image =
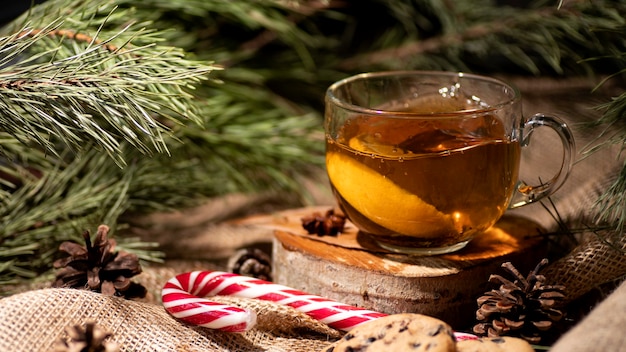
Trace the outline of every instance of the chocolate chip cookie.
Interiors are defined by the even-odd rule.
[[[421,351],[426,352],[456,352],[456,342],[451,327],[439,319],[419,314],[404,313],[382,317],[356,327],[347,333],[339,340],[322,351],[325,352],[358,352],[387,351],[402,352],[406,351],[416,352]]]

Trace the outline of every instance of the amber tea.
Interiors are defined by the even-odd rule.
[[[554,192],[564,182],[571,166],[571,156],[574,150],[573,139],[567,126],[555,118],[537,114],[526,121],[522,118],[519,91],[506,84],[491,78],[459,73],[404,71],[362,74],[337,82],[329,88],[326,98],[326,164],[329,180],[339,205],[363,235],[372,237],[381,247],[397,252],[424,255],[447,253],[464,247],[469,240],[494,225],[508,208],[531,203]],[[527,144],[531,129],[546,125],[555,130],[564,144],[563,169],[552,179],[540,185],[521,188],[518,175],[522,146]]]
[[[506,209],[517,180],[520,151],[519,143],[507,140],[500,121],[491,115],[479,115],[462,118],[418,121],[361,116],[349,120],[343,127],[336,141],[329,138],[327,145],[327,168],[331,184],[341,206],[350,218],[359,228],[378,235],[378,241],[395,246],[428,247],[444,247],[467,241],[478,231],[482,231],[493,225]]]

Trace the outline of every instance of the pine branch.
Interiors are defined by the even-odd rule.
[[[585,146],[581,152],[584,157],[589,157],[607,148],[617,146],[620,156],[626,148],[626,93],[623,93],[608,102],[596,107],[604,113],[599,119],[588,124],[590,128],[597,129],[602,126],[601,131],[592,142]],[[623,165],[621,170],[612,183],[598,198],[592,210],[595,222],[603,225],[609,224],[617,234],[622,234],[626,228],[626,162],[621,155],[619,160],[623,160]]]
[[[127,168],[125,176],[119,177],[119,169],[106,154],[97,152],[93,148],[90,153],[67,163],[62,159],[55,159],[56,167],[46,170],[34,170],[36,175],[23,180],[19,188],[0,203],[0,252],[7,266],[0,270],[0,281],[11,281],[15,275],[31,277],[41,272],[54,260],[59,242],[67,240],[80,240],[80,235],[85,229],[94,228],[103,223],[115,226],[120,215],[126,209],[125,200],[128,196],[128,186],[133,173],[133,169]]]
[[[212,96],[202,105],[205,129],[199,129],[192,126],[183,126],[175,130],[175,138],[186,142],[172,146],[171,157],[157,157],[149,160],[137,159],[138,175],[131,187],[134,191],[131,198],[134,212],[140,209],[153,209],[162,210],[166,207],[180,208],[189,205],[200,197],[211,197],[236,192],[256,192],[262,190],[275,189],[287,193],[302,194],[302,190],[297,181],[298,177],[323,164],[323,137],[321,133],[319,114],[290,114],[283,109],[279,109],[270,102],[275,100],[269,92],[252,87],[226,83],[212,87],[204,87],[206,94]]]
[[[624,48],[622,42],[614,40],[605,40],[606,31],[612,31],[624,25],[623,15],[626,11],[626,4],[619,2],[606,2],[570,1],[561,5],[531,5],[524,8],[480,6],[476,3],[457,2],[436,13],[442,28],[434,34],[422,38],[415,36],[398,45],[381,44],[382,48],[346,58],[339,64],[340,68],[351,71],[363,67],[373,67],[377,69],[397,69],[401,67],[415,67],[469,71],[492,71],[503,67],[503,60],[508,61],[510,67],[517,67],[535,75],[545,74],[547,68],[558,74],[562,74],[569,70],[593,72],[584,54],[605,55]],[[485,67],[480,61],[490,63],[492,67]],[[613,64],[621,65],[620,60],[613,60]]]
[[[94,142],[121,165],[125,163],[120,148],[120,140],[124,140],[145,154],[168,152],[163,136],[171,133],[165,122],[169,120],[177,124],[186,119],[198,122],[199,118],[194,112],[193,97],[187,91],[218,67],[185,59],[182,50],[150,44],[134,43],[132,38],[149,38],[156,34],[132,24],[100,40],[106,34],[100,29],[107,24],[105,18],[99,23],[98,32],[93,36],[62,28],[69,20],[56,19],[52,25],[42,29],[24,27],[13,35],[0,39],[0,53],[4,54],[0,66],[0,128],[24,143],[34,141],[50,153],[57,154],[61,144],[75,151],[81,150],[84,145]]]
[[[313,134],[319,130],[319,116],[288,102],[258,85],[250,86],[208,81],[191,95],[182,90],[196,79],[195,62],[182,59],[175,49],[149,57],[155,48],[153,31],[143,29],[131,35],[128,27],[105,40],[104,27],[119,28],[117,10],[97,29],[69,30],[56,23],[42,30],[29,31],[22,26],[10,40],[16,60],[6,59],[14,78],[17,66],[20,74],[33,78],[30,82],[21,76],[5,86],[15,95],[37,93],[37,99],[18,100],[25,112],[40,107],[44,113],[57,112],[68,114],[55,100],[43,100],[48,97],[63,95],[71,109],[90,107],[102,121],[91,130],[93,136],[83,136],[66,126],[78,116],[62,121],[63,115],[50,116],[51,123],[58,124],[60,138],[75,138],[69,153],[58,140],[34,139],[27,133],[21,140],[14,137],[21,128],[0,133],[3,158],[0,163],[0,242],[5,258],[14,258],[0,274],[0,280],[10,281],[16,276],[31,277],[51,263],[58,244],[103,222],[114,228],[125,225],[116,223],[127,210],[136,213],[176,209],[196,204],[204,198],[234,192],[279,188],[291,192],[302,192],[295,179],[313,164],[321,166],[323,142]],[[127,130],[116,130],[120,117],[115,111],[141,98],[143,94],[150,110],[140,117],[157,122],[149,127],[167,128],[158,141],[168,148],[169,155],[157,154],[146,158],[147,146],[132,140],[117,138]],[[165,113],[174,114],[178,111],[191,110],[194,120],[179,118],[165,127]],[[109,147],[129,165],[120,170],[102,149]],[[42,83],[36,78],[47,74],[55,79],[54,84]],[[152,249],[139,253],[153,260],[159,255]],[[22,243],[37,243],[27,254],[21,248]],[[172,92],[166,85],[180,84],[181,90]],[[170,60],[169,65],[155,66],[155,60]],[[157,89],[140,91],[151,81]],[[49,148],[32,148],[46,141]],[[130,241],[128,247],[147,246]],[[97,31],[93,37],[83,34]],[[79,84],[84,91],[73,90]],[[126,81],[116,80],[127,74]],[[178,104],[171,103],[173,99],[180,99]],[[36,121],[33,128],[41,127]],[[149,70],[157,66],[158,72]],[[50,10],[37,12],[49,14]]]

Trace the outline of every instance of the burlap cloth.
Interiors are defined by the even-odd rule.
[[[550,350],[552,352],[561,352],[616,351],[622,351],[626,350],[626,334],[624,334],[624,327],[626,323],[626,283],[622,283],[612,294],[601,303],[581,322],[565,334]]]
[[[171,317],[162,306],[150,303],[136,302],[82,290],[68,289],[41,289],[14,295],[0,300],[0,351],[13,352],[51,351],[56,341],[66,336],[65,328],[91,320],[113,333],[112,340],[118,343],[124,351],[176,351],[180,352],[203,351],[278,351],[291,352],[318,351],[340,336],[338,332],[290,308],[259,300],[234,299],[227,297],[214,297],[216,301],[253,309],[258,315],[257,326],[247,333],[226,333],[199,327],[188,326]]]

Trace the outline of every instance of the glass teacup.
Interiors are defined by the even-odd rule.
[[[528,204],[551,194],[561,186],[569,173],[575,148],[572,134],[567,125],[555,117],[535,115],[525,120],[522,114],[520,93],[516,88],[497,79],[470,74],[447,72],[401,71],[360,74],[337,82],[327,90],[325,120],[327,173],[338,203],[347,216],[363,234],[372,238],[383,248],[396,252],[423,255],[448,253],[462,248],[473,238],[494,225],[507,209]],[[560,171],[550,180],[536,186],[529,186],[518,180],[521,150],[528,143],[533,129],[541,126],[551,127],[560,136],[564,149]]]

